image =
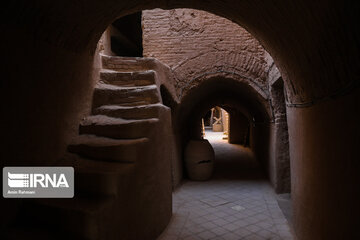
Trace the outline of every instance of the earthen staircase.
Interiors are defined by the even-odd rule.
[[[79,128],[79,135],[68,147],[69,153],[62,165],[75,167],[75,197],[71,199],[37,199],[33,201],[26,201],[22,210],[23,219],[31,219],[30,224],[25,221],[16,223],[23,228],[14,228],[17,233],[8,235],[8,239],[20,239],[22,232],[29,240],[29,231],[37,236],[37,239],[54,239],[58,238],[79,239],[110,239],[115,236],[103,236],[111,226],[105,227],[98,223],[111,221],[111,211],[119,205],[119,201],[131,201],[131,197],[126,198],[127,194],[132,192],[132,185],[136,176],[138,161],[149,155],[149,143],[154,130],[158,129],[161,119],[160,114],[169,114],[169,108],[163,105],[156,81],[157,75],[155,71],[151,69],[151,59],[101,56],[103,68],[100,72],[100,79],[95,88],[93,96],[92,113],[81,122]],[[127,223],[117,222],[125,229]]]

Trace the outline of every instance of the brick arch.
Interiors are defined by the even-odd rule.
[[[181,100],[187,93],[190,89],[195,88],[204,81],[216,77],[221,77],[230,78],[240,82],[246,83],[250,86],[265,99],[268,99],[269,95],[267,84],[267,71],[266,62],[262,62],[253,55],[239,52],[225,51],[213,51],[199,54],[196,56],[188,59],[173,67],[172,71],[174,75],[178,98]]]
[[[356,87],[359,74],[358,62],[360,62],[360,57],[356,54],[351,54],[358,46],[359,34],[355,31],[349,31],[349,34],[335,34],[342,31],[343,26],[349,26],[359,18],[356,9],[339,1],[334,3],[326,2],[315,4],[310,1],[305,1],[295,5],[290,1],[283,1],[277,5],[272,2],[234,1],[229,0],[221,1],[217,0],[205,1],[180,0],[156,1],[135,0],[130,3],[110,0],[100,1],[94,0],[85,5],[68,0],[57,3],[41,3],[34,5],[24,2],[9,3],[2,8],[4,23],[13,26],[21,26],[28,33],[52,45],[72,52],[92,54],[101,35],[109,24],[118,18],[141,10],[157,8],[169,9],[185,7],[208,11],[231,20],[247,29],[254,37],[258,39],[274,58],[281,72],[288,89],[290,102],[300,106],[303,102],[307,106],[312,103],[331,97],[341,95],[350,91]],[[11,14],[24,10],[22,15],[15,15],[16,22]],[[305,11],[308,16],[302,21],[298,21]],[[337,63],[346,63],[346,69],[342,69]],[[340,50],[346,54],[328,54]],[[339,44],[327,40],[336,38]],[[343,78],[335,77],[341,75],[347,76]],[[337,9],[337,14],[331,9]],[[313,36],[308,38],[307,34]]]
[[[254,89],[246,82],[242,82],[233,78],[228,78],[224,76],[213,76],[208,78],[189,90],[182,98],[179,106],[174,114],[175,131],[177,131],[177,135],[181,140],[181,150],[183,150],[190,139],[196,139],[200,138],[201,123],[201,119],[210,108],[217,106],[224,108],[231,108],[243,114],[251,124],[251,148],[259,161],[265,166],[270,161],[267,152],[267,147],[272,144],[269,135],[270,127],[272,119],[271,108],[270,110],[269,102],[265,99]]]
[[[232,104],[236,103],[248,112],[249,116],[253,117],[260,123],[268,123],[272,122],[272,112],[270,104],[267,98],[265,98],[255,89],[250,86],[247,81],[243,81],[242,78],[235,78],[234,75],[228,76],[224,74],[209,74],[202,75],[201,81],[199,79],[199,84],[195,85],[191,88],[182,96],[178,109],[176,109],[177,113],[175,114],[178,118],[179,122],[181,122],[188,118],[189,113],[195,108],[199,107],[198,103],[206,104],[212,102],[218,103],[230,101]]]

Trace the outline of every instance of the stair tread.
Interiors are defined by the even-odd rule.
[[[75,175],[79,170],[81,173],[85,173],[112,174],[121,174],[121,172],[126,172],[130,169],[133,168],[134,163],[116,162],[100,161],[87,158],[74,153],[67,152],[63,160],[55,165],[60,166],[73,166],[75,170]]]
[[[161,101],[157,87],[155,84],[148,85],[142,86],[121,86],[100,82],[96,86],[94,91],[93,100],[93,109],[94,109],[103,105],[107,105],[111,104],[112,105],[116,104],[121,105],[141,105],[157,103]]]
[[[97,115],[103,115],[111,117],[118,117],[124,119],[132,120],[138,119],[136,120],[142,119],[157,118],[160,116],[160,112],[169,110],[169,108],[164,105],[160,103],[154,103],[156,104],[135,105],[129,106],[113,104],[111,105],[103,105],[92,110],[92,114]]]
[[[88,134],[100,136],[117,139],[136,139],[146,137],[148,136],[155,124],[159,123],[159,119],[157,118],[135,119],[127,120],[120,118],[116,118],[103,115],[93,115],[86,118],[80,123],[79,130],[79,134]]]
[[[135,75],[140,74],[138,75],[150,73],[155,73],[155,71],[150,69],[146,70],[136,70],[128,72],[116,70],[110,69],[106,69],[104,68],[100,70],[100,73],[111,73],[118,74],[122,75],[120,74],[129,75]]]
[[[84,144],[92,146],[109,146],[128,145],[137,144],[141,143],[145,143],[149,141],[147,138],[129,139],[116,139],[87,134],[82,134],[84,135],[79,135],[74,139],[73,140],[71,144],[74,145]]]
[[[150,104],[140,105],[132,106],[114,105],[103,105],[97,108],[99,109],[116,110],[121,109],[126,110],[137,109],[142,110],[140,109],[155,108],[169,108],[164,105],[160,103],[156,103],[154,104]]]
[[[152,85],[156,83],[156,73],[155,71],[150,69],[142,70],[137,69],[133,70],[129,69],[125,70],[126,69],[119,69],[113,70],[107,69],[103,69],[101,70],[100,71],[100,76],[99,82],[102,82],[118,86],[147,86]]]
[[[140,119],[131,119],[131,120],[119,118],[110,117],[103,115],[91,115],[83,120],[81,124],[81,125],[85,126],[86,125],[115,125],[143,123],[149,122],[150,123],[154,123],[159,121],[159,119],[158,118]]]
[[[104,90],[113,90],[126,91],[130,91],[139,92],[147,90],[157,90],[157,86],[154,84],[142,86],[120,86],[112,84],[105,83],[100,81],[101,82],[98,82],[95,88],[97,89]]]
[[[100,54],[102,58],[106,58],[111,60],[115,60],[131,62],[144,61],[151,61],[155,60],[155,58],[149,57],[127,57],[117,56],[113,56],[102,54]]]
[[[105,69],[109,69],[120,70],[124,72],[139,71],[149,70],[153,69],[156,65],[158,61],[154,58],[148,57],[125,57],[117,56],[101,55],[101,57],[102,67]]]
[[[148,142],[148,138],[120,139],[115,139],[104,137],[99,137],[95,135],[83,134],[74,139],[68,147],[68,151],[92,159],[100,161],[107,161],[125,163],[134,163],[137,158],[137,152],[142,146]]]

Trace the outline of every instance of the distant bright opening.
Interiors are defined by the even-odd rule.
[[[219,141],[227,141],[228,139],[229,127],[229,113],[220,107],[216,106],[216,107],[210,109],[202,119],[202,134],[203,138],[209,140],[210,142]]]

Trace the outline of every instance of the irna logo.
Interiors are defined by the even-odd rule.
[[[74,197],[74,167],[3,167],[3,197],[8,198],[70,198]]]
[[[47,188],[50,186],[54,188],[64,187],[69,188],[69,185],[64,174],[52,174],[25,174],[19,173],[15,174],[8,172],[8,186],[12,188],[36,188],[38,187]]]

